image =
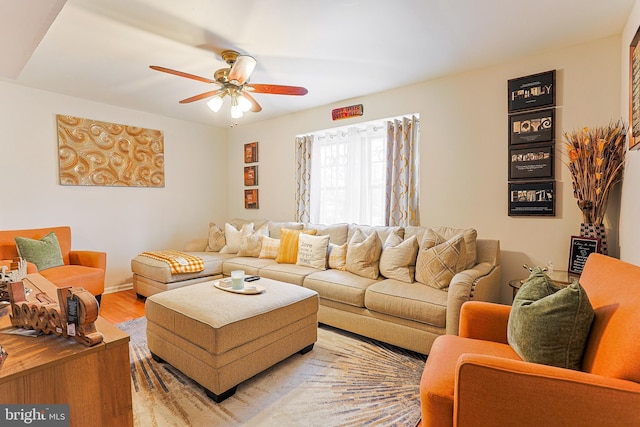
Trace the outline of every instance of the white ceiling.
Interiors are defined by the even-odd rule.
[[[212,113],[203,101],[179,105],[179,100],[213,89],[212,85],[151,70],[148,65],[158,65],[210,78],[214,71],[226,66],[217,53],[230,48],[253,56],[259,61],[250,82],[303,86],[310,90],[306,97],[254,94],[264,110],[259,113],[247,113],[238,123],[247,123],[365,95],[449,74],[511,60],[532,53],[594,40],[620,33],[636,0],[173,0],[0,0],[0,79],[31,87],[216,126],[231,126],[228,102],[219,113]]]

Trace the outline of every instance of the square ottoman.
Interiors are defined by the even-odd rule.
[[[250,295],[239,294],[216,288],[213,280],[152,295],[146,299],[147,335],[148,347],[155,360],[167,362],[203,386],[208,396],[219,402],[234,394],[238,384],[298,352],[306,353],[312,349],[317,337],[317,315],[319,298],[316,292],[302,287],[268,279],[263,278],[252,283],[266,288],[262,293]]]

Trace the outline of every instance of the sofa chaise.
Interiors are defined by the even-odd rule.
[[[187,253],[202,258],[205,267],[201,272],[173,273],[167,263],[141,254],[132,259],[133,285],[138,296],[142,298],[167,290],[228,276],[234,270],[244,270],[246,274],[259,276],[306,287],[319,293],[320,301],[318,322],[428,355],[434,338],[444,334],[457,334],[460,309],[463,302],[474,300],[498,302],[500,297],[500,241],[488,239],[477,239],[475,229],[464,229],[416,227],[375,227],[344,223],[330,225],[269,221],[253,221],[234,219],[224,226],[239,231],[250,224],[253,234],[244,236],[243,243],[261,233],[262,247],[249,254],[241,249],[225,250],[230,244],[229,233],[220,233],[221,229],[213,224],[208,238],[192,240],[183,250]],[[431,242],[439,248],[454,240],[462,250],[454,260],[456,274],[437,286],[429,286],[415,280],[425,273],[415,266],[426,243],[434,236],[443,241]],[[298,230],[301,236],[307,230],[328,240],[327,262],[314,268],[297,261],[278,259],[274,251],[271,256],[263,254],[275,242],[281,255],[291,230]],[[352,249],[365,242],[354,243],[357,238],[372,242],[371,250],[361,247],[373,266],[348,259]],[[399,255],[390,248],[390,242],[395,239],[395,248],[414,244],[413,258],[395,259]],[[346,265],[336,265],[332,260],[338,252],[348,250]],[[438,265],[443,260],[436,258],[434,262]],[[217,245],[215,239],[223,240]]]

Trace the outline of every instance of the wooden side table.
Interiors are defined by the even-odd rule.
[[[575,280],[579,279],[580,276],[575,274],[560,270],[555,270],[551,273],[547,272],[545,273],[555,282],[559,284],[569,285]],[[509,281],[509,285],[512,289],[514,299],[522,284],[527,280],[526,276],[525,278],[515,279]]]

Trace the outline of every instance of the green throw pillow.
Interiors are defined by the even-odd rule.
[[[38,240],[22,237],[15,237],[15,240],[19,256],[23,258],[27,261],[35,264],[39,271],[49,268],[64,265],[62,254],[56,234],[53,231]]]
[[[523,360],[531,362],[579,370],[584,350],[594,316],[594,312],[585,290],[577,281],[566,287],[557,285],[544,273],[540,267],[536,267],[527,280],[521,287],[515,297],[508,322],[508,342]]]

